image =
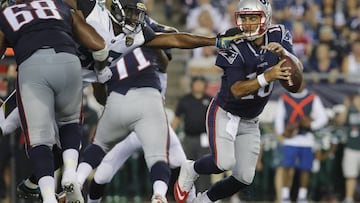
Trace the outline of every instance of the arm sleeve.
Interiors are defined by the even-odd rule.
[[[328,120],[328,119],[325,107],[323,105],[319,97],[317,95],[314,99],[312,109],[311,117],[313,120],[311,123],[311,129],[313,130],[317,130],[323,127],[327,124]]]
[[[285,129],[285,120],[286,112],[284,102],[282,99],[279,99],[278,102],[275,114],[274,125],[274,127],[276,135],[280,135],[284,133]]]

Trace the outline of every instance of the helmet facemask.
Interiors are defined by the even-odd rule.
[[[267,31],[271,23],[271,16],[272,14],[271,7],[267,0],[261,0],[263,1],[255,0],[242,0],[238,5],[237,11],[235,13],[235,22],[238,27],[243,30],[245,35],[247,36],[247,40],[252,41],[264,35]]]
[[[141,26],[144,24],[146,12],[146,8],[144,4],[141,2],[137,2],[133,0],[134,2],[131,1],[130,3],[126,1],[113,0],[113,2],[111,6],[111,17],[116,24],[120,25],[122,29],[125,34],[135,33],[141,30]]]
[[[131,7],[132,6],[128,6],[124,8],[125,15],[123,31],[129,33],[138,32],[141,27],[144,23],[145,21],[145,17],[146,13],[144,12],[147,11],[142,9]]]
[[[110,16],[114,22],[122,27],[124,26],[125,13],[122,7],[120,2],[117,0],[112,0],[112,2],[110,12]]]

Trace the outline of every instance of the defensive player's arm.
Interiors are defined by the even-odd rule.
[[[2,57],[5,52],[7,45],[5,38],[5,34],[0,30],[0,58]]]
[[[209,37],[187,33],[164,33],[158,34],[150,41],[144,44],[144,46],[154,48],[171,48],[190,49],[207,46],[215,46],[221,49],[227,49],[232,41],[238,39],[246,37],[239,28],[229,28],[226,32],[219,34],[215,37]]]
[[[188,33],[160,33],[162,34],[157,34],[155,38],[143,45],[146,47],[153,48],[171,48],[190,49],[206,46],[214,46],[216,42],[216,38],[190,34]]]
[[[94,96],[97,102],[102,105],[105,106],[107,98],[106,86],[104,84],[98,83],[92,83],[93,91]]]
[[[156,49],[158,50],[154,50],[155,53],[157,57],[157,61],[159,65],[159,71],[163,73],[165,73],[169,62],[169,59],[164,50],[160,49]]]

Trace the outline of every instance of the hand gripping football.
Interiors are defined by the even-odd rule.
[[[290,67],[291,69],[289,70],[291,74],[288,80],[279,80],[280,84],[288,91],[294,93],[298,92],[303,81],[303,77],[301,65],[296,62],[290,57],[286,55],[281,58],[286,60],[282,65],[282,67]]]

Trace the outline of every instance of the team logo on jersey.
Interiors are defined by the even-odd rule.
[[[219,54],[220,54],[230,63],[228,64],[233,64],[233,63],[239,54],[240,53],[235,52],[237,51],[231,50],[223,50],[225,51],[220,51]]]
[[[127,35],[126,40],[125,42],[127,47],[131,47],[129,46],[133,45],[134,41],[134,38],[128,36]]]
[[[283,40],[287,41],[292,45],[293,44],[292,40],[292,36],[289,30],[288,29],[285,33],[284,38],[283,36]]]

